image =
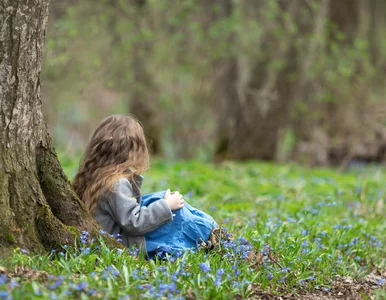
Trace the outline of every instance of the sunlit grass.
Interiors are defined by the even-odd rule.
[[[218,165],[195,162],[171,162],[156,160],[146,174],[143,189],[144,193],[168,189],[179,190],[190,204],[209,213],[234,236],[236,242],[223,245],[222,249],[210,252],[195,252],[177,253],[164,261],[149,261],[130,250],[108,249],[103,242],[103,234],[99,241],[91,241],[85,236],[84,243],[76,248],[59,249],[46,256],[31,256],[23,249],[16,250],[12,258],[2,263],[11,275],[15,266],[26,266],[25,275],[0,276],[0,292],[18,299],[39,298],[109,298],[113,299],[144,298],[195,298],[228,299],[237,296],[248,297],[256,287],[275,293],[321,288],[328,294],[331,282],[336,275],[358,278],[365,275],[375,268],[385,268],[385,258],[386,222],[385,218],[386,172],[379,168],[375,168],[342,174],[327,169],[311,170],[292,165],[276,165],[256,162],[236,163],[230,162]],[[70,179],[74,176],[78,162],[60,159]],[[252,250],[261,255],[258,259],[252,256]],[[34,280],[31,269],[38,273]],[[385,286],[380,277],[378,286]],[[44,277],[40,272],[48,272]]]

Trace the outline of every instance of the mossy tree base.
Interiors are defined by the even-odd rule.
[[[0,10],[0,23],[2,27],[0,34],[0,152],[2,167],[0,171],[0,209],[2,217],[0,219],[0,256],[4,256],[17,246],[33,251],[42,251],[46,249],[59,247],[60,245],[73,243],[79,231],[84,229],[96,235],[98,227],[75,194],[61,167],[49,137],[42,115],[40,89],[40,75],[43,45],[48,14],[48,0],[4,0]]]

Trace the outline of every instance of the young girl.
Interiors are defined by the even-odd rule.
[[[171,252],[196,247],[198,243],[208,240],[211,230],[218,226],[212,217],[188,205],[178,191],[171,193],[169,189],[165,192],[160,192],[144,196],[144,201],[140,190],[143,178],[140,174],[148,169],[149,159],[149,152],[142,127],[136,119],[130,116],[114,115],[104,119],[92,135],[73,183],[73,188],[93,216],[108,233],[121,235],[123,244],[129,247],[137,247],[151,255],[159,251]]]

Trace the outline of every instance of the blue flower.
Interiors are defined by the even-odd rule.
[[[210,266],[208,262],[204,262],[206,263],[200,263],[199,266],[203,272],[209,272],[211,270]]]
[[[90,235],[87,231],[83,230],[81,233],[80,237],[79,237],[82,243],[84,244],[88,243],[88,239]]]
[[[55,283],[54,283],[50,285],[49,284],[48,289],[53,290],[57,288],[59,286]]]
[[[11,289],[15,287],[18,287],[20,284],[14,279],[12,279],[9,284],[9,285],[11,288]]]
[[[103,270],[101,275],[102,279],[106,279],[110,276],[109,275],[108,271],[104,270]],[[135,277],[137,276],[136,275],[133,274],[133,276],[135,279],[139,279]]]
[[[75,286],[75,290],[79,291],[84,290],[88,287],[88,283],[86,282],[81,282]]]
[[[288,276],[285,276],[279,279],[280,284],[281,283],[284,283],[286,281],[287,277]]]
[[[7,277],[3,274],[1,274],[0,277],[0,285],[2,285],[6,283],[7,281]]]
[[[302,242],[300,246],[302,247],[306,247],[310,245],[309,244],[308,240],[306,240]]]
[[[20,251],[24,254],[28,254],[29,252],[29,251],[23,248],[21,248]]]
[[[178,272],[174,272],[171,277],[172,281],[177,281],[179,273]]]
[[[90,250],[92,249],[89,248],[80,248],[80,251],[85,254],[88,255],[86,254],[90,254]]]
[[[69,289],[67,289],[67,291],[66,289],[64,293],[67,295],[72,295],[72,291]]]
[[[220,277],[216,277],[214,284],[216,286],[220,286],[222,283],[222,278]]]
[[[285,273],[291,270],[291,268],[289,267],[286,267],[282,268],[281,272],[284,273]]]
[[[379,286],[383,285],[385,282],[386,281],[385,278],[381,278],[377,280],[376,284]]]
[[[6,291],[0,291],[0,299],[5,299],[3,300],[9,299],[9,293]]]
[[[41,296],[42,294],[41,290],[40,289],[36,289],[34,292],[35,295],[37,296]]]
[[[159,285],[159,289],[162,291],[168,290],[169,288],[168,284],[162,283]]]
[[[183,252],[181,251],[176,251],[174,254],[175,258],[176,256],[177,258],[182,256],[183,254]]]
[[[167,271],[166,270],[167,268],[165,266],[161,266],[156,269],[161,272]]]
[[[234,265],[230,268],[233,270],[234,270],[234,275],[237,276],[240,274],[240,271],[238,270],[236,265]]]
[[[242,259],[246,259],[251,252],[252,251],[246,251],[244,252],[243,252],[241,257]]]
[[[133,255],[136,256],[138,256],[139,252],[140,254],[140,250],[141,249],[137,248],[135,249],[134,250]]]
[[[178,292],[176,284],[173,282],[171,283],[170,283],[168,287],[169,291],[169,292],[174,293]]]
[[[273,276],[272,273],[268,272],[267,278],[268,280],[272,280]]]

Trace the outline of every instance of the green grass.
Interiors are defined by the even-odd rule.
[[[343,174],[327,169],[310,170],[293,165],[277,165],[253,162],[239,163],[228,162],[220,165],[204,164],[197,162],[171,162],[155,160],[150,171],[146,173],[143,188],[144,193],[166,189],[179,190],[190,204],[210,214],[234,235],[235,243],[223,247],[222,251],[180,253],[166,261],[148,261],[129,250],[108,249],[103,242],[103,235],[98,241],[90,242],[71,249],[58,249],[47,256],[35,256],[24,254],[19,248],[10,259],[1,263],[6,268],[7,278],[0,276],[0,300],[2,291],[16,299],[55,298],[74,298],[78,299],[99,298],[124,299],[149,298],[196,297],[206,299],[230,299],[237,295],[246,298],[256,289],[274,293],[297,292],[306,290],[325,289],[326,295],[334,275],[361,277],[378,268],[385,269],[386,222],[385,218],[386,172],[379,168],[370,168]],[[255,250],[263,254],[263,261],[259,263],[246,257],[250,248],[241,238],[245,238],[252,244]],[[78,162],[60,158],[69,178],[74,176]],[[19,272],[13,271],[17,265]]]

